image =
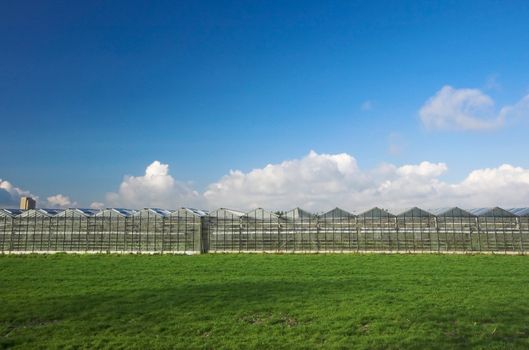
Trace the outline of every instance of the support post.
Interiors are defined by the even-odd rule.
[[[201,254],[209,253],[209,216],[201,216],[200,219],[200,223],[198,233],[195,238],[195,245],[196,249],[195,250]]]

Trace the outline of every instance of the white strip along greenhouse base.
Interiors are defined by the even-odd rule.
[[[529,249],[529,208],[502,209],[498,207],[463,210],[457,207],[429,210],[424,210],[416,207],[397,212],[375,208],[356,214],[337,208],[325,213],[315,214],[298,208],[285,212],[272,212],[259,208],[248,212],[244,212],[223,208],[209,212],[188,208],[173,210],[150,208],[138,210],[115,208],[99,210],[74,208],[65,210],[51,209],[0,209],[0,252],[4,254],[48,253],[133,253],[150,254],[253,253],[478,253],[523,254]]]

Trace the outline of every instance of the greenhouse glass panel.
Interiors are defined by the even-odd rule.
[[[499,252],[511,252],[520,248],[522,241],[518,224],[518,218],[512,213],[504,209],[497,207],[492,208],[480,208],[469,210],[478,217],[478,228],[481,235],[485,238],[482,242],[482,249],[486,251]]]
[[[285,251],[302,252],[316,250],[318,246],[317,235],[317,216],[309,212],[299,208],[294,208],[281,216],[285,219],[281,232],[281,241],[285,242],[284,247]]]
[[[358,215],[357,221],[359,234],[358,241],[360,250],[371,251],[383,251],[404,250],[404,246],[400,243],[400,238],[396,229],[396,216],[381,208],[375,207]]]
[[[479,251],[481,248],[481,238],[477,226],[476,216],[470,212],[457,207],[441,208],[429,210],[436,215],[436,233],[431,232],[431,250],[439,252],[454,251]]]
[[[285,221],[276,214],[260,208],[247,212],[242,218],[241,216],[241,222],[242,228],[239,245],[240,244],[240,251],[271,251],[280,251],[281,249],[280,224]]]
[[[179,252],[183,253],[188,252],[199,252],[202,243],[208,243],[206,242],[202,242],[201,237],[203,224],[205,224],[202,219],[206,216],[205,212],[191,208],[181,208],[170,213],[166,220],[165,250],[173,252]]]
[[[208,223],[209,231],[209,238],[210,250],[213,252],[221,252],[242,251],[241,240],[242,223],[241,220],[245,213],[239,211],[223,208],[219,209],[209,213],[209,219]]]
[[[406,251],[421,252],[431,251],[431,237],[436,234],[435,216],[431,213],[417,207],[413,207],[403,211],[397,215],[397,233],[396,235],[399,239],[397,249],[402,248]]]
[[[358,242],[358,233],[356,229],[356,216],[349,212],[339,208],[335,208],[318,216],[318,239],[321,250],[334,252],[338,251],[342,252],[347,251],[357,251],[359,247]]]
[[[11,241],[13,234],[12,230],[13,226],[14,215],[10,212],[5,210],[0,210],[0,252],[8,252],[12,250],[11,245]]]

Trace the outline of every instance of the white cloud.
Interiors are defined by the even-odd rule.
[[[487,95],[482,92],[478,89],[456,89],[450,86],[445,86],[440,90],[423,105],[419,112],[422,121],[425,126],[430,129],[459,130],[481,130],[497,128],[503,125],[504,120],[504,116],[495,116],[493,111],[494,101]]]
[[[508,121],[517,122],[524,119],[529,119],[529,94],[513,105],[506,106],[501,109],[499,114],[501,118],[508,120]]]
[[[47,206],[53,208],[66,208],[73,207],[77,206],[77,202],[72,201],[69,197],[61,194],[57,194],[49,197],[47,197]]]
[[[513,105],[507,105],[500,108],[499,112],[496,112],[493,99],[478,89],[456,89],[447,85],[442,88],[422,106],[419,112],[423,125],[428,129],[449,130],[489,130],[499,128],[505,125],[506,121],[516,121],[529,116],[529,94]]]
[[[101,202],[93,202],[90,204],[90,208],[93,209],[103,209],[105,206],[105,204]]]
[[[169,171],[169,166],[156,161],[149,165],[143,176],[125,176],[117,192],[107,194],[106,205],[132,208],[153,207],[176,208],[182,206],[193,206],[208,209],[223,207],[246,210],[258,207],[281,210],[290,209],[297,206],[315,211],[327,210],[336,206],[351,210],[365,209],[376,205],[387,208],[400,208],[412,206],[427,208],[452,206],[473,207],[501,206],[506,207],[529,206],[529,169],[506,164],[496,167],[473,170],[461,182],[447,182],[441,178],[448,170],[447,164],[424,161],[417,164],[396,165],[385,163],[371,169],[361,169],[355,158],[347,153],[333,154],[320,154],[312,151],[307,155],[298,159],[287,160],[280,163],[272,164],[246,172],[234,170],[208,186],[202,194],[198,192],[189,184],[175,180]],[[0,180],[0,194],[7,194],[7,205],[0,200],[0,204],[16,207],[20,194],[31,195],[28,191],[20,190],[7,181]],[[59,194],[47,198],[47,204],[56,207],[76,206],[75,202],[66,196]],[[103,208],[105,203],[93,202],[90,206],[94,208]]]
[[[427,195],[434,193],[439,182],[437,178],[448,169],[444,163],[423,162],[416,165],[406,165],[399,167],[389,164],[384,164],[372,170],[360,170],[354,157],[344,153],[335,155],[321,154],[311,151],[306,157],[277,164],[270,164],[263,168],[244,173],[240,171],[232,171],[217,182],[210,185],[204,194],[208,204],[213,207],[225,206],[246,209],[260,206],[273,209],[286,209],[298,206],[316,210],[330,208],[337,205],[349,208],[367,207],[376,205],[389,206],[416,205],[419,199],[421,203]]]
[[[260,206],[270,208],[285,209],[298,205],[309,207],[321,205],[331,205],[342,199],[344,195],[351,192],[352,188],[363,188],[368,186],[368,178],[359,171],[356,161],[353,157],[345,153],[332,155],[328,154],[321,154],[311,151],[305,158],[286,161],[279,164],[270,164],[263,168],[244,173],[240,171],[232,171],[217,182],[209,185],[204,194],[206,200],[210,207],[226,206],[245,209]]]
[[[169,173],[169,165],[155,161],[147,167],[144,176],[125,176],[121,184],[117,193],[107,193],[107,202],[112,206],[120,206],[137,208],[144,207],[155,207],[176,208],[184,205],[191,206],[199,204],[201,197],[190,185],[183,182],[176,181]]]
[[[362,209],[377,205],[384,207],[399,207],[420,206],[425,208],[451,206],[478,207],[499,205],[504,207],[529,205],[529,169],[503,165],[497,168],[474,170],[460,183],[446,183],[439,178],[449,170],[445,163],[433,163],[425,161],[418,164],[407,164],[399,167],[391,164],[383,164],[371,170],[361,170],[353,157],[347,154],[328,155],[312,152],[304,158],[269,165],[249,172],[233,171],[208,187],[203,196],[211,208],[223,206],[244,209],[259,207],[274,209],[288,209],[298,206],[313,210],[323,210],[338,206],[350,209]]]
[[[513,166],[508,164],[504,164],[496,168],[489,168],[474,170],[460,183],[451,186],[451,188],[460,202],[468,206],[477,206],[481,203],[485,206],[499,205],[516,207],[517,206],[525,207],[529,206],[529,169]]]
[[[5,207],[19,207],[20,197],[23,196],[29,196],[38,201],[38,197],[30,193],[29,191],[20,189],[21,188],[16,187],[11,183],[9,181],[0,179],[0,207],[4,206]]]

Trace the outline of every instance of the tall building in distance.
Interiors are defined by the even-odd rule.
[[[31,209],[35,209],[36,203],[36,202],[33,198],[24,196],[20,198],[20,209],[26,210]]]

